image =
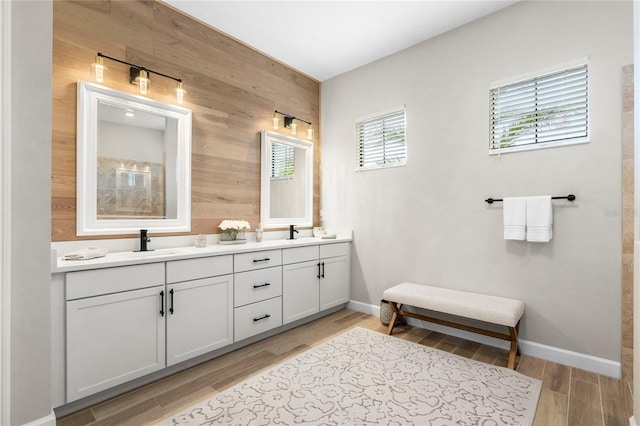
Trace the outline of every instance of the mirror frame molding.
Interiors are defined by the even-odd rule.
[[[298,226],[308,227],[313,226],[313,182],[314,166],[313,157],[314,147],[313,143],[275,132],[264,130],[261,133],[261,206],[260,211],[261,223],[263,228],[277,228],[286,227],[292,224]],[[305,213],[303,217],[296,217],[274,218],[270,217],[271,205],[270,189],[271,187],[271,147],[274,142],[288,145],[305,150],[305,190],[304,209]]]
[[[136,233],[141,229],[147,229],[154,232],[189,232],[191,228],[191,155],[192,111],[181,107],[162,103],[142,96],[134,95],[86,81],[79,81],[77,95],[77,137],[76,176],[76,232],[77,236],[127,234]],[[98,105],[99,101],[156,114],[177,119],[177,156],[176,160],[177,176],[177,217],[173,219],[119,219],[97,220],[97,142]]]

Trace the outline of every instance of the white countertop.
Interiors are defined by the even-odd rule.
[[[326,239],[310,237],[302,237],[292,240],[277,239],[259,242],[249,241],[244,244],[223,245],[213,244],[200,248],[192,246],[187,246],[171,248],[160,248],[152,251],[140,252],[128,251],[112,252],[103,257],[87,260],[66,260],[61,256],[52,260],[52,273],[59,273],[131,265],[213,256],[295,247],[324,244],[328,244],[353,241],[351,232],[338,232],[335,239]]]

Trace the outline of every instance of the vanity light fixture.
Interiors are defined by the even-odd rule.
[[[154,74],[177,81],[176,96],[176,100],[178,104],[182,104],[184,100],[184,96],[186,92],[183,87],[182,80],[178,78],[165,74],[134,64],[111,57],[98,52],[96,58],[95,62],[92,66],[92,74],[97,82],[102,83],[106,78],[106,72],[107,68],[103,65],[104,58],[123,64],[130,66],[130,83],[137,85],[141,94],[146,95],[150,89],[150,74]]]
[[[313,137],[313,132],[312,123],[302,119],[277,111],[274,111],[273,124],[273,129],[279,129],[279,123],[278,114],[283,116],[283,120],[284,128],[287,128],[291,130],[292,135],[297,135],[297,125],[295,121],[299,121],[307,124],[307,138],[311,140]]]

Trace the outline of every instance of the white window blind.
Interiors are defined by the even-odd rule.
[[[406,165],[406,116],[404,107],[356,121],[356,170],[360,170]]]
[[[578,66],[493,88],[490,92],[491,109],[490,114],[490,153],[505,152],[588,141],[589,127],[588,88],[588,64],[583,64]]]
[[[271,169],[271,178],[273,179],[290,178],[294,176],[295,172],[295,149],[293,146],[277,143],[272,144]]]

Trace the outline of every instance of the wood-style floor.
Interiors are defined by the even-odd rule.
[[[263,370],[325,341],[355,326],[384,332],[385,328],[377,317],[349,310],[343,310],[326,317],[251,345],[73,414],[57,420],[57,426],[104,425],[136,425],[149,424],[190,406]],[[615,426],[627,426],[632,413],[631,383],[524,355],[518,358],[517,370],[524,374],[542,380],[543,386],[535,418],[535,426],[576,425],[583,426],[598,425]],[[394,329],[394,336],[484,362],[506,366],[508,359],[508,351],[415,327],[406,326]]]

